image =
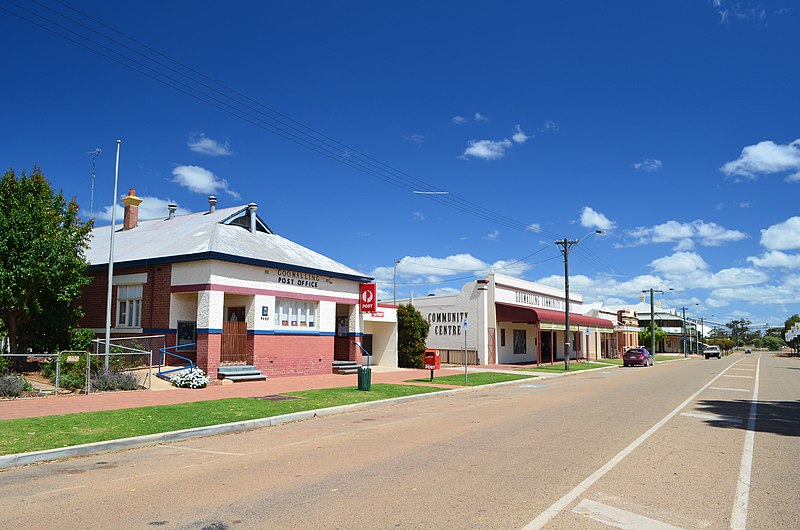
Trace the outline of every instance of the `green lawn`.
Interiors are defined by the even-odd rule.
[[[563,360],[551,365],[545,365],[527,368],[520,368],[519,371],[541,372],[550,373],[563,373],[565,372]],[[570,361],[570,372],[590,369],[607,367],[607,364],[591,362],[580,362]]]
[[[172,405],[9,420],[0,421],[0,455],[21,453],[145,435],[261,418],[296,412],[440,391],[441,388],[404,385],[374,384],[369,392],[360,391],[353,387],[313,390],[284,394],[301,399],[282,401],[270,401],[253,398],[237,398]]]
[[[440,384],[469,386],[478,386],[501,382],[511,381],[531,378],[536,376],[517,374],[510,374],[494,372],[476,372],[474,373],[469,373],[467,379],[467,384],[465,385],[465,378],[463,374],[434,377],[433,384]],[[410,382],[430,382],[430,378],[412,379]]]

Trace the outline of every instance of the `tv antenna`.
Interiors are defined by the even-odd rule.
[[[97,148],[93,151],[85,153],[90,155],[92,159],[92,170],[91,185],[90,208],[90,213],[91,219],[94,219],[94,214],[93,205],[94,201],[95,181],[95,161],[97,157],[101,154],[101,148]]]

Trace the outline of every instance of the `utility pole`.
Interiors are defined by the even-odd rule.
[[[677,308],[682,310],[682,350],[686,358],[688,356],[687,352],[686,343],[686,319],[685,312],[687,308],[685,307]]]
[[[401,261],[396,258],[394,259],[393,260],[393,271],[394,269],[393,278],[393,305],[396,305],[396,288],[397,264]]]
[[[649,290],[650,300],[650,322],[651,344],[651,353],[653,356],[653,364],[655,361],[655,355],[656,357],[655,349],[655,334],[654,311],[654,293],[663,293],[663,291],[651,288],[648,290],[643,290],[642,293],[647,293]]]
[[[570,306],[569,283],[569,250],[580,242],[577,240],[564,239],[555,241],[564,257],[565,296],[565,345],[564,360],[565,372],[570,370],[571,345],[570,318]]]
[[[597,230],[587,234],[579,240],[566,238],[555,241],[564,257],[564,264],[565,270],[564,274],[565,284],[565,352],[564,354],[565,372],[570,370],[571,341],[570,320],[569,272],[569,253],[572,248],[590,235],[595,234],[605,234],[604,230]]]

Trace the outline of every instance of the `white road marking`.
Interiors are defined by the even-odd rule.
[[[732,388],[718,387],[711,387],[708,389],[713,390],[728,391],[747,392],[751,392],[751,390],[745,389]]]
[[[741,461],[736,496],[733,504],[730,527],[733,530],[744,530],[746,527],[749,503],[749,497],[751,478],[754,442],[759,386],[760,358],[756,367],[756,377],[745,436],[745,442]]]
[[[654,519],[630,512],[587,499],[583,499],[573,511],[574,512],[588,517],[603,524],[617,528],[633,530],[639,529],[656,530],[680,530],[679,528]]]
[[[751,379],[754,377],[752,376],[734,375],[725,375],[725,377],[734,378],[742,378]]]
[[[173,449],[179,449],[188,451],[192,451],[204,453],[224,455],[231,456],[245,456],[245,454],[241,453],[224,452],[199,449],[182,446],[176,445],[171,445],[167,446],[165,445],[163,446],[156,446],[159,447]]]
[[[680,416],[692,417],[712,421],[724,422],[729,423],[735,423],[739,424],[743,423],[743,419],[729,416],[711,414],[691,413],[683,412]]]
[[[71,490],[83,488],[87,488],[87,485],[79,485],[51,490],[50,490],[34,494],[31,496],[33,497],[50,494],[53,494]]]
[[[532,530],[541,528],[555,517],[596,482],[609,472],[631,452],[643,443],[705,390],[709,387],[728,370],[742,360],[736,362],[712,379],[634,441],[618,453],[610,460],[540,514],[523,529]]]

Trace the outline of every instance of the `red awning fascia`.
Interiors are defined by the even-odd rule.
[[[533,323],[537,321],[565,324],[565,312],[559,311],[527,307],[510,304],[497,303],[496,305],[510,308],[505,311],[498,306],[498,320],[503,312],[519,315],[523,313],[521,310],[525,310],[524,313],[529,313],[531,318],[530,322]],[[613,329],[615,324],[608,320],[571,313],[570,314],[570,325],[580,325]]]

